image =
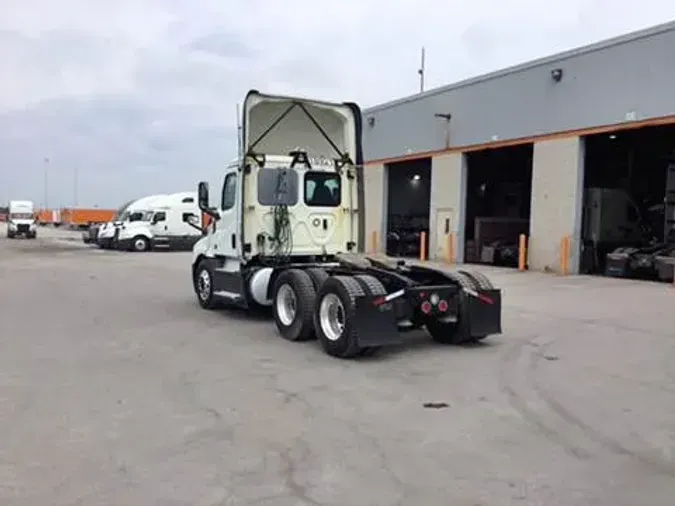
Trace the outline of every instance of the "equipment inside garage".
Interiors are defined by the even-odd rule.
[[[589,274],[603,274],[611,276],[672,281],[675,254],[675,125],[619,131],[585,137],[584,200],[582,219],[581,272]]]
[[[478,151],[467,153],[467,179],[465,241],[465,263],[481,263],[517,267],[518,263],[518,244],[520,234],[529,234],[530,208],[532,177],[533,143]]]
[[[387,255],[398,257],[419,257],[420,249],[421,233],[426,231],[427,247],[428,252],[428,241],[431,180],[431,158],[415,160],[388,164],[388,198],[386,247]]]

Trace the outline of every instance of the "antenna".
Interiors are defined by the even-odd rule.
[[[424,90],[424,86],[425,68],[425,49],[423,46],[421,49],[421,64],[419,70],[418,68],[418,72],[420,79],[420,92],[421,94]]]
[[[242,128],[240,114],[240,106],[237,102],[236,107],[236,115],[237,133],[238,155],[238,159],[241,159],[243,155],[243,147]]]

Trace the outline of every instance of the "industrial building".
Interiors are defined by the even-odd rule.
[[[675,101],[671,87],[675,79],[675,21],[366,109],[363,113],[364,147],[368,237],[378,234],[377,249],[398,256],[418,256],[420,233],[426,231],[428,258],[444,258],[447,254],[447,235],[452,233],[454,258],[457,262],[479,262],[512,265],[520,234],[527,235],[527,261],[529,269],[559,271],[561,264],[561,244],[569,243],[568,268],[571,273],[604,271],[607,253],[620,246],[646,247],[645,229],[649,213],[657,215],[657,224],[650,223],[653,240],[665,241],[673,227],[675,191],[675,170],[667,182],[671,154],[675,154]]]

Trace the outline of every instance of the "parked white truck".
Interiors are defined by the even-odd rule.
[[[152,211],[148,211],[143,218],[132,223],[125,223],[120,227],[116,242],[117,248],[121,250],[141,252],[152,250],[161,250],[190,251],[194,245],[203,235],[202,214],[197,201],[197,191],[171,194],[154,201]]]
[[[29,239],[33,239],[37,237],[37,226],[34,205],[32,201],[21,200],[14,200],[9,202],[8,209],[7,238],[14,238],[21,235]]]
[[[454,272],[369,258],[363,254],[366,234],[361,119],[361,110],[355,103],[330,103],[293,97],[273,96],[250,91],[244,102],[242,132],[243,158],[225,169],[221,195],[211,203],[207,182],[199,183],[198,198],[201,209],[214,219],[206,235],[193,247],[192,278],[198,302],[205,310],[233,304],[250,309],[271,307],[278,332],[285,339],[297,342],[317,337],[327,355],[346,358],[353,357],[388,344],[401,342],[400,332],[424,327],[436,342],[457,344],[501,333],[501,292],[480,272],[459,270]]]
[[[119,215],[116,220],[103,224],[99,230],[97,236],[96,243],[100,248],[105,249],[116,248],[116,237],[121,226],[125,224],[143,220],[148,214],[154,210],[154,204],[164,197],[164,195],[152,195],[135,200],[129,204]]]

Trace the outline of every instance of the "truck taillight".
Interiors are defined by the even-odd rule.
[[[448,302],[444,300],[440,300],[437,305],[439,312],[446,312],[448,309]]]
[[[430,302],[428,301],[424,301],[421,305],[420,307],[422,312],[425,314],[427,314],[431,312],[432,306]]]

